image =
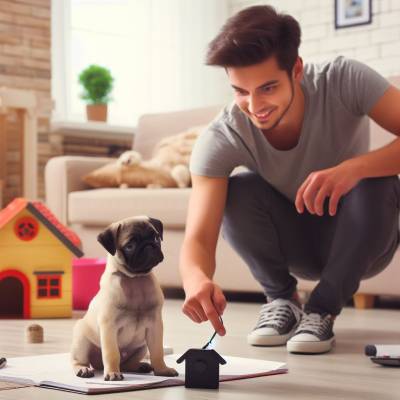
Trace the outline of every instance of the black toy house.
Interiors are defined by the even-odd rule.
[[[177,361],[178,364],[185,360],[185,388],[200,388],[217,389],[219,386],[219,364],[226,364],[226,361],[214,350],[188,349]]]

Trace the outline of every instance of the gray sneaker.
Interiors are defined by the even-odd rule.
[[[278,298],[262,306],[260,312],[259,319],[253,331],[248,335],[247,340],[250,345],[259,346],[268,346],[283,345],[293,336],[300,321],[301,320],[302,312],[300,304],[296,300],[280,299]]]
[[[333,328],[334,318],[330,314],[304,313],[301,321],[294,335],[287,343],[287,350],[292,353],[316,354],[330,351],[334,345],[335,339]]]

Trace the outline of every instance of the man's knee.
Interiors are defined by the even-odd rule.
[[[340,213],[341,213],[342,224],[348,225],[346,230],[353,243],[359,243],[372,260],[387,254],[388,250],[393,247],[398,239],[399,207],[398,177],[384,177],[363,180],[344,199]]]
[[[350,221],[359,226],[363,231],[367,230],[372,231],[390,229],[395,222],[395,216],[398,215],[399,209],[398,177],[390,177],[374,178],[362,180],[358,185],[343,198],[340,211],[347,219],[350,215]]]
[[[249,207],[253,206],[254,202],[259,196],[265,185],[265,181],[257,174],[252,172],[244,172],[231,176],[229,179],[227,197],[224,214],[224,218],[235,218],[240,212],[243,216]]]
[[[230,241],[234,240],[242,234],[241,232],[257,228],[255,227],[257,216],[257,209],[262,209],[262,202],[261,198],[263,189],[264,191],[265,182],[258,174],[251,172],[244,172],[231,176],[229,179],[228,190],[222,223],[222,234],[224,238]]]
[[[388,176],[390,177],[371,178],[362,180],[359,184],[344,197],[344,203],[357,206],[357,210],[361,208],[362,211],[370,211],[390,208],[394,209],[399,207],[399,181],[397,176]]]

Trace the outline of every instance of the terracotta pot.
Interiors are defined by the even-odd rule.
[[[87,115],[87,119],[90,121],[99,121],[106,122],[107,120],[107,104],[92,104],[86,106]]]

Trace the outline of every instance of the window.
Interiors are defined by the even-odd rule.
[[[50,298],[61,298],[61,275],[37,275],[37,296],[39,299]]]
[[[52,24],[53,95],[56,107],[53,118],[64,120],[85,120],[85,104],[80,98],[81,89],[77,81],[79,73],[90,64],[99,64],[109,69],[114,77],[114,89],[111,95],[113,100],[109,105],[109,123],[135,126],[138,116],[144,113],[166,111],[219,104],[223,103],[230,92],[222,69],[204,66],[205,52],[209,41],[215,36],[225,20],[228,10],[228,0],[52,0]]]
[[[14,231],[16,235],[20,240],[27,241],[33,240],[37,235],[39,230],[39,225],[35,218],[27,216],[28,217],[23,217],[18,219],[15,224],[14,227]]]

